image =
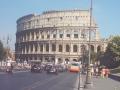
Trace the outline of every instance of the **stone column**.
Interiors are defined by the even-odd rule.
[[[36,32],[34,32],[34,40],[36,40]]]
[[[71,42],[70,47],[70,52],[73,53],[73,44]]]
[[[55,64],[58,64],[58,59],[59,58],[55,57]]]
[[[40,53],[40,44],[38,42],[38,48],[37,52]]]
[[[94,52],[97,53],[97,46],[99,45],[94,45]]]
[[[45,53],[45,44],[43,42],[43,53]]]
[[[66,49],[66,44],[63,43],[63,47],[62,45],[63,49],[63,53],[65,53]]]
[[[35,53],[35,45],[33,43],[33,53]]]
[[[29,38],[31,42],[32,38],[31,33],[30,31],[30,38]]]

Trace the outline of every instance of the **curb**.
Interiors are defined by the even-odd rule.
[[[111,74],[110,73],[109,78],[110,78],[120,82],[120,76],[119,75]]]

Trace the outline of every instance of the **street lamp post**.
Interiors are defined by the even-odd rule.
[[[91,29],[92,25],[92,0],[91,0],[90,11],[90,21],[89,34],[89,41],[88,48],[89,46],[89,50],[88,54],[89,52],[88,57],[87,70],[86,81],[85,82],[85,86],[83,87],[87,88],[91,88],[92,87],[91,78],[91,69],[90,65],[91,57],[91,31],[92,27]]]

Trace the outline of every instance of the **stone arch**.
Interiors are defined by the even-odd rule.
[[[78,60],[77,59],[73,59],[73,61],[77,62]]]
[[[97,52],[100,52],[101,50],[101,48],[100,44],[97,48]]]
[[[95,52],[94,51],[94,45],[90,45],[91,51]]]

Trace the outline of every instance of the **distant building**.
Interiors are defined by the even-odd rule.
[[[44,62],[45,61],[57,63],[68,63],[68,61],[78,61],[80,57],[82,57],[84,51],[87,50],[88,50],[89,36],[90,20],[90,11],[88,10],[64,10],[62,11],[51,11],[43,12],[42,14],[38,15],[32,14],[25,16],[22,17],[17,20],[17,30],[16,35],[15,54],[16,60],[24,61],[35,60],[40,60]],[[96,23],[94,18],[92,18],[91,40],[91,41],[91,50],[95,52],[101,51],[105,51],[107,45],[105,40],[100,39],[99,28]]]

